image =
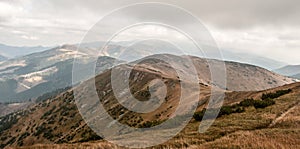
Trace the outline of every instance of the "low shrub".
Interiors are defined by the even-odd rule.
[[[286,90],[281,90],[274,92],[276,93],[271,93],[263,94],[261,98],[263,100],[270,99],[274,99],[289,93],[293,91],[290,89]]]
[[[143,123],[138,125],[139,128],[150,128],[158,125],[164,122],[164,121],[155,120],[153,121],[147,121]]]
[[[210,119],[215,118],[216,113],[218,113],[218,116],[216,117],[220,117],[224,115],[229,115],[233,113],[241,113],[245,111],[245,107],[249,107],[252,106],[256,108],[257,109],[261,108],[265,108],[269,106],[273,105],[277,102],[274,101],[274,99],[289,93],[293,91],[290,89],[286,90],[281,90],[277,91],[274,93],[263,94],[261,98],[262,100],[246,99],[242,101],[238,104],[233,105],[229,106],[224,106],[220,108],[220,111],[217,110],[219,109],[205,109],[205,108],[201,111],[194,113],[193,118],[197,121],[201,121],[204,117],[205,114],[205,119]]]
[[[5,116],[0,118],[0,133],[4,131],[5,130],[9,129],[15,124],[18,122],[17,115],[16,116],[13,112],[12,114],[9,114]]]
[[[194,113],[193,118],[197,121],[201,121],[202,120],[206,110],[205,107],[202,111],[196,112]]]
[[[257,100],[254,102],[254,106],[256,109],[261,108],[266,108],[267,107],[275,104],[275,101],[272,99],[266,99],[264,100]]]
[[[241,107],[237,105],[234,105],[230,106],[224,106],[219,109],[219,112],[218,109],[213,109],[215,108],[209,109],[205,109],[205,108],[201,111],[200,112],[196,112],[193,116],[193,117],[196,121],[200,121],[204,118],[205,119],[210,119],[223,116],[225,115],[229,115],[233,113],[241,113],[245,111],[244,107]],[[204,116],[205,114],[205,118]]]
[[[249,99],[246,99],[242,101],[238,104],[238,106],[247,107],[253,106],[255,101],[254,100],[253,98]]]
[[[89,130],[84,132],[81,134],[82,139],[78,142],[84,142],[93,141],[100,140],[103,138],[101,137],[94,132],[95,131]]]

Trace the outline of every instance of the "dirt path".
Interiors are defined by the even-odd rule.
[[[272,127],[285,117],[288,113],[292,112],[297,106],[300,106],[300,102],[297,103],[286,111],[286,112],[283,113],[278,117],[272,121],[272,123],[267,127]]]

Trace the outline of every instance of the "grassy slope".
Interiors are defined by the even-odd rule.
[[[300,140],[300,128],[299,130],[300,122],[300,83],[289,85],[275,89],[269,90],[264,92],[272,92],[276,90],[292,88],[294,92],[276,99],[276,104],[264,109],[256,109],[252,107],[247,108],[245,113],[241,113],[228,115],[217,119],[207,132],[203,134],[198,134],[198,127],[201,122],[191,121],[189,124],[182,132],[172,139],[164,144],[153,148],[169,148],[167,147],[176,148],[182,147],[197,148],[299,148]],[[100,147],[103,148],[122,148],[104,141],[97,141],[95,142],[90,142],[70,144],[48,145],[36,145],[28,147],[22,147],[25,148],[63,148],[67,147],[96,148]],[[233,93],[230,97],[234,96],[239,98],[243,98],[243,94],[245,96],[257,97],[260,96],[263,92],[258,92],[252,93]]]

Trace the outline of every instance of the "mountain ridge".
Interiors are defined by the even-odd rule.
[[[288,64],[280,61],[269,58],[248,53],[234,52],[234,50],[226,49],[219,49],[222,54],[221,58],[217,55],[212,54],[208,57],[202,53],[197,52],[193,51],[184,51],[188,49],[182,50],[182,49],[178,51],[174,50],[178,48],[161,41],[155,40],[149,40],[145,41],[130,41],[116,42],[112,44],[117,47],[108,52],[104,50],[106,55],[112,57],[119,58],[120,55],[122,60],[123,57],[125,61],[129,61],[128,58],[130,59],[134,57],[133,53],[137,53],[144,56],[149,56],[149,53],[156,54],[162,54],[163,52],[175,55],[179,53],[190,55],[187,53],[192,53],[197,54],[193,56],[211,59],[219,58],[219,60],[231,61],[241,63],[245,63],[265,68],[265,69],[272,70],[288,65]],[[96,48],[100,48],[105,44],[102,42],[93,42],[90,47]],[[88,44],[82,44],[82,46],[90,46]],[[123,52],[126,52],[126,55],[123,54]],[[186,47],[183,44],[182,47]],[[126,51],[131,51],[127,52]]]
[[[3,44],[0,43],[0,54],[6,57],[10,58],[14,58],[26,55],[37,52],[40,52],[45,50],[50,49],[50,47],[36,46],[30,47],[25,46],[21,47],[15,46],[11,46]]]
[[[2,55],[0,55],[0,62],[3,61],[7,60],[8,58]]]

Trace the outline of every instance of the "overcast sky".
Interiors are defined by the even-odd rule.
[[[156,0],[159,2],[165,2],[179,6],[189,11],[199,18],[211,32],[217,43],[221,48],[233,50],[237,52],[243,52],[252,53],[265,56],[292,64],[300,64],[300,0],[196,0]],[[79,43],[87,31],[100,19],[112,10],[128,4],[145,2],[148,0],[84,0],[0,0],[0,43],[17,46],[34,46],[39,45],[48,46],[59,45],[69,43]],[[119,19],[134,19],[138,16],[125,16]]]

